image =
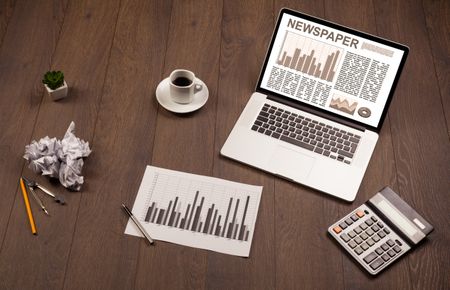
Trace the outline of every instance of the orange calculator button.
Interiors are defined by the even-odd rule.
[[[337,226],[333,228],[333,231],[338,234],[342,231],[342,228],[339,226]]]
[[[360,210],[356,212],[356,215],[360,218],[361,218],[365,215],[363,211]]]

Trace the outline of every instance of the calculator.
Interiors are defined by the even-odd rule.
[[[343,218],[328,228],[328,232],[356,261],[372,275],[377,274],[397,260],[407,252],[413,248],[429,234],[434,229],[431,225],[404,201],[389,187],[385,187],[370,199]]]

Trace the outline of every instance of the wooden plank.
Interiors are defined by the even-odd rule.
[[[205,106],[197,112],[183,116],[173,114],[160,107],[158,113],[152,161],[152,165],[183,171],[207,175],[212,175],[214,148],[214,122],[216,114],[216,99],[219,68],[220,44],[222,13],[222,1],[186,1],[180,0],[173,2],[168,42],[163,75],[167,77],[173,69],[182,68],[192,70],[196,76],[204,81],[209,89],[209,99]],[[194,249],[162,242],[158,242],[156,247],[150,249],[142,244],[136,281],[136,287],[140,289],[204,289],[205,279],[207,251]],[[165,272],[161,273],[162,268]]]
[[[448,219],[447,214],[450,210],[450,203],[447,197],[449,176],[450,150],[448,135],[439,92],[438,80],[433,69],[423,69],[432,67],[433,61],[422,3],[418,1],[411,1],[407,3],[400,1],[376,1],[374,4],[377,17],[377,29],[389,38],[395,39],[409,46],[411,50],[397,93],[389,113],[390,117],[398,178],[399,194],[431,223],[436,229],[422,246],[416,249],[405,258],[410,266],[411,284],[418,289],[440,289],[448,287],[448,259],[449,255],[448,240],[448,232],[439,229],[448,229]],[[394,25],[384,25],[387,23],[397,23]]]
[[[224,6],[222,28],[222,42],[220,52],[220,83],[218,95],[214,163],[214,176],[218,176],[235,181],[264,186],[250,256],[247,260],[231,256],[212,253],[208,258],[206,289],[275,289],[275,265],[273,259],[275,255],[274,216],[274,186],[273,177],[250,167],[219,156],[220,150],[248,100],[254,90],[273,28],[272,1],[253,1],[238,2],[225,1]]]
[[[332,284],[334,289],[343,288],[342,261],[342,255],[333,254],[333,249],[326,235],[326,230],[329,225],[329,219],[337,220],[339,212],[335,205],[336,200],[316,191],[276,178],[275,183],[275,230],[277,242],[276,247],[276,275],[277,289],[294,289],[298,288],[313,289],[327,288]],[[281,7],[288,7],[312,15],[320,17],[324,17],[324,1],[301,3],[292,1],[286,2],[276,3],[275,10],[276,14]]]
[[[450,135],[450,53],[450,37],[448,31],[450,31],[450,23],[448,20],[450,16],[450,2],[443,0],[441,1],[423,1],[424,12],[426,18],[427,30],[432,54],[440,90],[441,101],[443,105],[444,113],[446,120],[448,134]]]
[[[3,42],[3,38],[6,33],[7,27],[10,19],[13,13],[16,0],[5,0],[7,1],[2,1],[0,4],[0,47]]]
[[[29,3],[25,1],[17,1],[15,13],[9,20],[10,25],[4,35],[0,53],[0,84],[1,88],[0,99],[0,128],[1,132],[0,139],[0,181],[2,188],[2,201],[0,205],[0,248],[3,244],[18,188],[18,179],[22,171],[24,163],[22,156],[25,145],[29,143],[42,96],[43,88],[41,84],[42,73],[48,69],[52,53],[58,38],[59,32],[61,28],[55,18],[62,18],[62,8],[62,3],[53,5],[49,4]],[[17,211],[20,212],[18,230],[30,234],[22,199],[18,199]],[[6,7],[1,16],[10,16],[11,11]],[[6,2],[4,6],[9,7],[10,2]],[[43,18],[42,15],[51,15]]]
[[[139,245],[143,245],[143,251],[150,251],[154,248],[148,248],[143,239],[123,235],[128,218],[123,213],[120,205],[125,202],[131,208],[146,166],[150,161],[155,133],[157,104],[153,98],[154,91],[160,79],[163,66],[170,12],[170,2],[129,0],[122,2],[110,59],[93,142],[94,152],[86,176],[92,176],[89,193],[82,196],[73,246],[64,288],[69,289],[84,289],[96,285],[101,288],[116,289],[132,288],[134,284],[137,262],[139,258]]]
[[[387,118],[380,133],[379,139],[357,196],[354,202],[350,204],[347,203],[340,207],[340,211],[341,217],[345,215],[369,199],[384,186],[388,185],[395,190],[397,190],[397,179],[395,163],[395,157],[393,148],[389,118]],[[393,289],[405,287],[410,288],[410,281],[409,268],[407,263],[398,263],[388,271],[383,273],[384,279],[370,279],[369,275],[351,258],[346,255],[343,260],[345,288],[356,289],[362,287],[372,289]],[[325,9],[326,18],[337,23],[386,38],[386,36],[377,32],[376,25],[376,18],[373,7],[372,1],[356,1],[358,0],[346,1],[339,1],[327,2]],[[342,248],[338,247],[338,250],[342,252]],[[394,97],[395,99],[398,92],[398,90]],[[396,20],[390,20],[391,23]],[[334,222],[330,220],[330,224]]]
[[[68,98],[58,102],[51,102],[48,96],[44,95],[33,134],[35,140],[47,135],[62,137],[70,122],[74,120],[77,126],[77,136],[92,142],[97,114],[97,105],[102,92],[103,84],[118,11],[118,1],[72,1],[67,9],[61,34],[52,62],[52,68],[63,70],[70,88]],[[1,255],[2,282],[13,288],[29,289],[42,288],[62,288],[76,223],[81,193],[71,193],[59,186],[53,186],[53,191],[66,195],[67,206],[63,207],[51,202],[47,199],[47,205],[52,216],[47,217],[35,210],[39,236],[32,237],[25,223],[21,199],[16,199],[17,206],[13,209]],[[52,18],[53,10],[39,12],[36,19]],[[34,61],[44,61],[33,51],[29,58]],[[38,40],[41,35],[32,35],[27,39],[30,44]],[[87,183],[82,190],[86,193],[90,193],[89,180],[90,176],[87,176]],[[36,85],[42,76],[42,72],[32,76]],[[15,50],[31,50],[25,44]],[[36,175],[26,170],[25,175],[35,177]],[[46,179],[38,178],[44,184],[50,186]],[[23,9],[38,12],[38,8],[30,9],[24,6]],[[42,35],[50,34],[48,25]],[[42,99],[42,90],[40,89],[38,99]],[[36,97],[27,102],[34,104]],[[33,63],[24,63],[32,67]],[[39,27],[39,23],[35,23],[35,27]],[[89,160],[85,165],[89,167]],[[43,88],[40,83],[38,88]],[[26,116],[26,111],[22,113]]]

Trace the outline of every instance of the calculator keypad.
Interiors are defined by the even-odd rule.
[[[360,263],[373,274],[378,272],[407,251],[410,247],[405,245],[399,236],[391,231],[387,225],[366,206],[362,205],[361,207],[338,222],[334,226],[330,227],[329,231],[352,255]]]

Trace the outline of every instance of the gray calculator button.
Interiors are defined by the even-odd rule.
[[[370,246],[373,246],[374,245],[374,241],[370,238],[365,242]]]
[[[371,219],[375,222],[379,221],[378,220],[375,216],[372,216]]]
[[[371,229],[375,232],[378,232],[380,228],[376,225],[373,225]]]
[[[385,251],[386,251],[390,248],[385,244],[384,244],[380,246],[382,247],[381,248]]]
[[[351,218],[353,221],[357,221],[359,219],[358,216],[354,215],[352,215]]]
[[[370,219],[368,219],[368,221],[367,219],[365,223],[369,226],[371,226],[373,223],[374,222]]]
[[[380,266],[384,264],[384,261],[380,258],[376,259],[371,265],[370,263],[370,267],[374,270],[378,269]]]
[[[359,234],[363,231],[358,227],[354,229],[354,232],[357,234]]]
[[[390,257],[396,256],[394,255],[396,254],[392,249],[387,252]]]
[[[346,219],[345,222],[349,225],[353,224],[353,220],[350,218]]]
[[[387,234],[391,233],[390,232],[388,228],[384,228],[384,232]]]
[[[374,252],[373,252],[369,254],[364,258],[364,261],[369,264],[371,262],[376,258],[379,256]]]
[[[349,231],[348,234],[348,235],[350,238],[354,238],[356,235],[353,231]]]
[[[390,258],[386,253],[381,256],[384,261],[388,261]]]
[[[372,236],[374,233],[374,231],[373,230],[369,228],[366,232],[366,233],[368,236]]]
[[[339,226],[343,229],[347,228],[347,224],[344,222],[340,223]]]
[[[344,233],[340,235],[341,239],[342,239],[346,242],[348,242],[350,239],[347,234]]]
[[[391,247],[395,245],[395,244],[390,238],[386,243]]]
[[[352,240],[347,244],[353,249],[357,246],[355,242]]]
[[[382,228],[385,226],[380,222],[377,223],[378,227]]]
[[[357,244],[361,244],[362,242],[362,241],[360,237],[356,237],[354,240]]]
[[[363,233],[359,236],[364,240],[366,240],[368,237],[369,236],[365,233]]]
[[[387,235],[383,232],[381,230],[378,234],[378,236],[381,238],[383,238]]]
[[[375,235],[371,238],[375,241],[373,242],[378,242],[380,239],[378,235]]]
[[[367,229],[367,225],[363,223],[359,226],[362,230],[363,230]]]
[[[398,253],[402,250],[401,249],[400,247],[396,245],[393,249],[396,253]]]
[[[395,242],[400,246],[402,246],[402,243],[398,240],[396,238]]]
[[[362,252],[363,254],[363,250],[359,247],[358,247],[354,250],[359,256]]]
[[[384,251],[380,248],[378,248],[374,251],[379,255],[381,255]]]
[[[369,247],[366,243],[362,243],[364,244],[360,244],[362,245],[360,246],[364,251],[368,249]]]

